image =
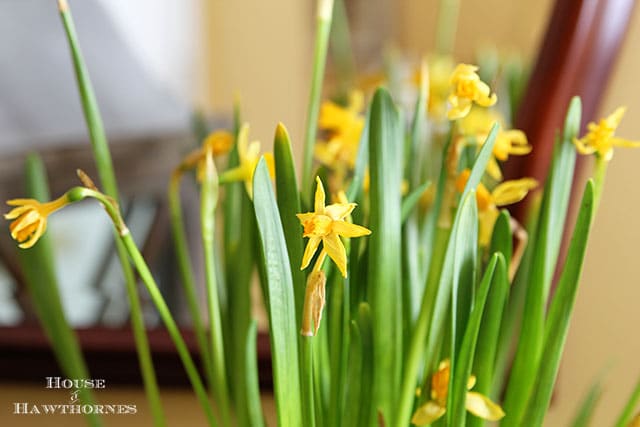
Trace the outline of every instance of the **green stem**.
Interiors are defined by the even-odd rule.
[[[314,51],[311,88],[307,113],[307,122],[304,143],[302,177],[302,190],[305,195],[306,202],[311,201],[312,177],[313,150],[315,143],[320,105],[321,92],[326,60],[329,36],[331,27],[333,8],[333,0],[318,0],[316,36]]]
[[[436,42],[436,49],[439,53],[447,55],[452,54],[455,42],[455,38],[457,30],[457,24],[460,6],[460,0],[440,0],[437,23]]]
[[[97,102],[85,63],[80,50],[72,17],[66,0],[59,0],[59,10],[70,47],[82,105],[93,150],[99,177],[106,194],[118,201],[118,192],[114,170],[103,124]],[[135,277],[127,258],[125,249],[120,241],[116,239],[116,250],[121,263],[131,310],[131,323],[145,390],[148,399],[155,425],[160,426],[166,425],[149,346],[145,331],[144,320],[136,287]]]
[[[314,405],[314,388],[313,379],[314,375],[313,370],[313,337],[302,336],[300,337],[301,345],[301,363],[303,367],[301,376],[302,396],[302,411],[304,425],[310,427],[316,427]]]
[[[214,379],[216,386],[216,392],[219,402],[219,409],[222,416],[222,424],[229,427],[231,423],[229,404],[229,396],[222,330],[222,324],[216,274],[214,246],[215,226],[215,213],[218,195],[218,181],[211,153],[206,154],[206,174],[201,186],[201,206],[200,210],[203,251],[205,267],[205,276],[208,306],[210,339]]]
[[[601,157],[599,155],[596,159],[594,178],[594,199],[596,210],[598,208],[604,185],[607,170],[609,162]]]
[[[214,386],[214,378],[212,360],[209,349],[206,333],[200,313],[194,275],[191,268],[191,260],[184,228],[183,214],[180,199],[180,181],[178,175],[170,181],[168,196],[172,231],[176,256],[181,277],[185,292],[187,305],[193,322],[193,327],[201,354],[204,368],[207,375],[207,378],[211,391]]]
[[[155,305],[160,316],[169,334],[175,345],[186,372],[196,395],[206,414],[208,421],[211,426],[217,426],[212,406],[208,398],[206,390],[184,340],[181,335],[177,325],[171,314],[167,305],[147,265],[131,236],[129,232],[120,237],[132,261],[139,273],[142,280],[145,285],[150,296]]]
[[[638,381],[622,412],[616,422],[615,427],[623,427],[628,426],[631,421],[633,416],[633,412],[637,405],[640,400],[640,381]]]
[[[421,363],[427,368],[431,366],[435,348],[425,348],[426,339],[429,333],[430,325],[436,302],[438,284],[446,252],[450,230],[438,227],[436,233],[429,272],[418,318],[412,335],[408,354],[405,362],[404,375],[400,392],[396,423],[393,425],[400,426],[407,425],[411,415],[417,378]],[[437,337],[430,337],[431,342]],[[427,356],[423,357],[426,350]],[[430,331],[434,331],[433,325]]]
[[[194,390],[204,410],[210,425],[215,427],[217,424],[212,407],[207,395],[205,388],[185,342],[181,335],[178,327],[147,265],[122,218],[117,205],[110,197],[91,189],[83,187],[74,187],[66,193],[69,201],[73,203],[89,197],[98,200],[102,205],[116,228],[119,240],[123,245],[131,261],[136,268],[171,338],[175,345],[186,372]]]

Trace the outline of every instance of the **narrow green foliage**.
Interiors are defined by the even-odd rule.
[[[505,305],[509,292],[508,270],[505,258],[501,252],[494,252],[494,259],[496,254],[500,254],[495,270],[486,304],[478,337],[477,345],[472,372],[477,378],[474,390],[484,395],[489,395],[494,381],[494,372],[499,334]],[[484,425],[484,420],[473,416],[466,423],[471,427],[479,427]]]
[[[478,243],[478,216],[475,192],[471,191],[461,200],[459,208],[460,213],[455,228],[456,240],[453,255],[453,265],[451,301],[451,310],[453,314],[451,320],[451,332],[453,339],[451,343],[451,369],[455,369],[457,354],[466,330],[475,294],[477,253]]]
[[[178,327],[170,312],[168,307],[143,257],[130,234],[131,233],[127,233],[120,236],[125,248],[138,272],[170,336],[175,345],[188,377],[196,395],[206,415],[209,424],[214,427],[218,425],[208,396],[205,388],[185,342],[181,335]]]
[[[453,254],[457,233],[450,233],[447,229],[438,228],[433,246],[434,252],[418,318],[415,325],[404,366],[404,373],[400,390],[399,403],[395,425],[401,426],[409,424],[414,398],[414,394],[420,366],[429,367],[433,365],[437,349],[442,336],[442,327],[447,317],[451,292],[451,284],[453,273]],[[477,157],[460,200],[465,200],[468,196],[478,185],[490,158],[498,131],[497,123],[492,128]],[[457,209],[452,228],[455,230],[463,210]]]
[[[513,237],[511,229],[511,218],[509,212],[506,210],[502,210],[498,218],[495,223],[492,236],[489,253],[493,254],[494,253],[499,252],[503,254],[507,266],[509,266],[513,252]]]
[[[356,73],[355,59],[353,53],[347,11],[345,5],[344,0],[335,0],[333,15],[333,20],[330,35],[329,51],[334,69],[336,70],[338,87],[338,100],[343,101],[349,97],[349,89],[355,85]]]
[[[401,207],[402,157],[403,141],[399,114],[388,92],[383,89],[377,89],[371,107],[369,143],[371,185],[370,192],[370,228],[372,232],[369,242],[369,254],[368,293],[370,297],[374,331],[374,400],[377,410],[381,412],[385,420],[390,420],[395,410],[395,396],[393,392],[399,384],[401,366],[402,336],[402,299],[400,283],[401,279]]]
[[[224,218],[223,240],[227,298],[225,310],[224,334],[226,362],[230,373],[228,377],[234,402],[237,421],[239,426],[252,426],[248,418],[251,404],[248,390],[244,389],[243,384],[250,380],[247,376],[246,364],[236,356],[242,353],[246,347],[251,319],[251,284],[257,257],[255,243],[257,235],[255,217],[252,202],[249,198],[242,182],[232,182],[224,186],[225,191],[223,204]],[[233,168],[239,165],[237,139],[242,125],[239,107],[236,103],[234,110],[234,133],[235,143],[229,154],[227,168]]]
[[[118,201],[119,197],[116,179],[105,131],[94,90],[79,45],[72,16],[66,1],[59,1],[60,14],[70,49],[81,102],[100,181],[107,195]],[[145,390],[150,406],[155,426],[165,426],[165,421],[156,378],[145,329],[140,302],[137,292],[136,280],[131,266],[128,261],[126,250],[122,242],[115,236],[116,249],[121,265],[130,306],[131,323]]]
[[[312,169],[314,145],[316,141],[317,125],[319,114],[321,96],[328,45],[332,21],[333,9],[334,0],[319,0],[316,27],[311,86],[307,112],[307,119],[303,152],[302,183],[302,187],[303,191],[310,191],[305,196],[305,202],[310,204],[312,191],[311,188],[314,180],[312,174]]]
[[[300,268],[303,252],[303,241],[301,235],[301,225],[295,214],[301,212],[300,200],[296,177],[295,164],[292,153],[289,135],[284,125],[278,124],[275,135],[274,144],[274,151],[277,199],[280,216],[287,245],[294,290],[297,325],[300,329],[305,290],[305,274]]]
[[[627,427],[631,421],[634,414],[634,410],[638,410],[638,405],[640,402],[640,381],[639,379],[619,417],[616,422],[615,427]]]
[[[201,188],[200,220],[205,270],[205,275],[211,351],[215,388],[215,394],[217,398],[223,426],[230,426],[231,421],[229,395],[229,389],[227,381],[227,369],[224,351],[224,344],[222,328],[222,323],[216,267],[215,249],[215,217],[218,198],[218,177],[213,160],[212,152],[207,154],[204,160],[205,164],[204,168],[205,172]]]
[[[429,187],[432,183],[428,181],[419,186],[405,197],[402,202],[401,211],[401,222],[404,224],[408,218],[413,212],[424,193]]]
[[[362,350],[360,387],[359,396],[359,408],[353,408],[354,412],[357,410],[357,423],[352,425],[359,427],[367,427],[371,426],[375,419],[375,408],[373,404],[373,391],[374,361],[370,356],[374,350],[374,333],[370,306],[366,303],[361,303],[358,308],[357,315],[355,320],[359,330]]]
[[[246,378],[245,386],[247,395],[247,412],[246,416],[248,421],[247,425],[254,427],[264,427],[264,419],[262,414],[257,362],[257,353],[256,349],[257,343],[257,329],[256,322],[252,321],[249,327],[244,355]]]
[[[299,427],[302,423],[298,349],[298,335],[296,324],[293,285],[285,238],[269,174],[265,160],[261,158],[254,174],[254,206],[264,257],[270,327],[274,388],[279,425],[283,427]]]
[[[559,280],[557,289],[551,303],[545,325],[545,331],[542,355],[536,381],[525,418],[529,426],[541,426],[549,405],[566,339],[577,292],[589,234],[594,212],[594,182],[590,180],[586,186],[567,257]]]
[[[180,194],[180,179],[176,178],[171,180],[168,193],[168,200],[174,249],[189,312],[191,317],[192,325],[202,358],[202,362],[205,370],[210,387],[213,388],[213,368],[211,355],[198,301],[198,297],[187,238],[184,228],[183,214],[181,205]]]
[[[601,379],[597,379],[591,387],[578,408],[578,410],[571,424],[571,427],[589,427],[596,407],[598,402],[599,401],[603,391]]]
[[[45,333],[52,347],[56,358],[64,374],[69,378],[89,378],[90,376],[77,339],[65,316],[59,292],[59,286],[55,272],[54,252],[49,234],[44,234],[30,250],[19,250],[18,257],[24,275],[27,288],[32,300],[36,314]],[[30,197],[42,202],[50,200],[49,188],[44,165],[38,154],[32,153],[27,156],[25,164],[26,194]],[[81,388],[79,396],[82,404],[95,404],[93,393],[89,389]],[[100,417],[94,413],[84,414],[89,425],[94,426],[102,425]]]
[[[544,319],[549,290],[559,251],[568,207],[576,157],[573,141],[579,129],[581,106],[578,98],[574,98],[570,105],[565,124],[565,129],[560,143],[556,145],[549,174],[547,178],[538,224],[535,248],[527,287],[520,338],[504,401],[506,416],[504,423],[506,427],[520,426],[537,375],[544,336]]]
[[[466,410],[465,405],[468,380],[471,374],[479,332],[488,295],[494,279],[497,264],[501,263],[504,271],[504,257],[497,252],[491,258],[479,287],[473,306],[456,359],[456,365],[451,367],[453,374],[450,380],[447,409],[448,427],[466,427]]]

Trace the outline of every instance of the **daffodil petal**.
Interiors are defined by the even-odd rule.
[[[10,211],[9,213],[5,214],[4,213],[4,218],[8,220],[12,220],[17,218],[25,212],[32,208],[29,206],[18,206]]]
[[[315,236],[311,236],[308,241],[304,252],[301,266],[301,270],[305,269],[309,264],[314,255],[318,248],[321,241],[321,237]]]
[[[10,228],[11,236],[15,239],[17,235],[20,231],[33,224],[37,221],[40,217],[39,213],[35,210],[31,210],[23,215],[15,221],[10,224]]]
[[[527,193],[538,185],[537,180],[530,178],[521,178],[523,179],[505,181],[497,186],[491,193],[494,203],[498,206],[503,206],[519,202],[527,195]]]
[[[13,199],[6,201],[7,205],[11,206],[15,206],[26,205],[36,206],[40,204],[37,200],[33,199],[19,198],[17,199]]]
[[[332,225],[332,231],[337,234],[341,236],[350,238],[353,237],[359,237],[372,234],[370,230],[362,226],[357,225],[343,221],[335,221]]]
[[[417,409],[413,415],[411,419],[411,423],[417,426],[422,426],[430,424],[434,422],[443,416],[446,412],[446,408],[442,407],[437,403],[433,401],[428,401]]]
[[[622,147],[631,148],[636,148],[640,147],[640,141],[632,141],[620,138],[614,137],[611,141],[613,145]]]
[[[309,220],[315,216],[315,214],[311,212],[307,213],[302,213],[296,214],[297,218],[300,220],[301,224]]]
[[[316,177],[317,186],[315,194],[314,205],[314,209],[316,214],[324,214],[325,204],[325,194],[323,186],[321,181],[319,177]]]
[[[497,181],[502,181],[503,177],[500,167],[495,157],[493,156],[492,156],[489,161],[487,165],[487,169],[486,170],[489,175],[490,176]]]
[[[239,132],[238,131],[237,143],[238,155],[241,160],[247,158],[247,152],[249,143],[248,139],[249,131],[249,125],[245,123],[242,126]]]
[[[476,383],[476,379],[475,375],[471,375],[468,379],[467,384],[467,390],[471,390],[475,385]]]
[[[580,154],[586,155],[590,155],[596,152],[596,148],[595,146],[586,144],[586,140],[585,138],[577,139],[579,138],[574,138],[573,142],[577,150]]]
[[[502,419],[505,415],[505,414],[501,407],[482,394],[475,392],[467,392],[465,406],[468,411],[480,418],[491,421],[496,421]]]
[[[36,229],[27,241],[20,244],[18,246],[23,249],[28,249],[34,246],[46,230],[46,221],[43,220],[39,222]]]
[[[323,247],[329,256],[335,263],[343,276],[343,277],[347,277],[346,262],[347,264],[346,255],[346,251],[344,246],[338,235],[334,233],[330,233],[322,238],[323,243]]]
[[[357,205],[354,203],[336,203],[325,207],[325,214],[331,218],[335,221],[341,220],[347,217],[354,209]]]

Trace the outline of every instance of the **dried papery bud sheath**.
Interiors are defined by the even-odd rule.
[[[301,329],[302,336],[315,336],[319,328],[323,310],[325,303],[325,294],[326,276],[322,270],[312,271],[307,280],[307,284],[305,296]]]

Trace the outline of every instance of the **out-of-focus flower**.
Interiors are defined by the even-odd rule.
[[[442,417],[446,412],[447,401],[450,376],[450,361],[447,359],[440,363],[438,369],[432,376],[431,393],[431,400],[419,407],[413,415],[411,421],[413,425],[421,426],[430,424]],[[482,394],[476,392],[468,391],[466,397],[465,407],[470,412],[480,418],[491,421],[498,421],[506,415],[501,407]],[[476,382],[475,375],[468,378],[467,387],[468,390],[472,389]]]
[[[525,155],[531,153],[532,147],[528,142],[526,135],[520,130],[514,129],[508,130],[504,130],[504,119],[498,112],[489,109],[476,107],[471,109],[470,113],[459,121],[459,128],[464,137],[469,138],[473,138],[475,143],[482,146],[495,122],[500,125],[492,153],[493,155],[487,167],[487,173],[495,180],[500,181],[503,179],[501,170],[497,161],[506,162],[510,155]]]
[[[450,92],[450,81],[454,68],[453,60],[450,56],[444,55],[438,55],[428,58],[428,76],[429,80],[428,103],[428,110],[431,115],[436,118],[445,118],[447,107],[447,98]]]
[[[355,165],[360,138],[364,127],[364,118],[361,113],[364,106],[364,96],[362,92],[355,91],[350,94],[348,106],[344,107],[330,101],[325,101],[321,107],[318,125],[320,130],[325,133],[327,139],[318,142],[315,147],[315,157],[321,163],[333,169],[347,168],[352,169]]]
[[[6,202],[9,206],[16,206],[10,212],[4,215],[5,219],[10,220],[14,220],[10,225],[10,231],[12,238],[18,242],[20,248],[26,249],[33,247],[46,230],[48,216],[70,203],[66,194],[53,201],[45,203],[41,203],[34,199],[13,199]]]
[[[325,194],[322,182],[316,177],[317,187],[315,195],[314,212],[296,214],[303,227],[303,237],[308,237],[309,239],[304,252],[301,269],[306,269],[322,241],[323,247],[314,271],[319,270],[326,254],[332,259],[344,277],[347,277],[347,267],[346,250],[340,237],[358,237],[371,234],[371,231],[364,227],[350,223],[345,220],[357,205],[353,203],[334,203],[325,207]]]
[[[611,159],[613,155],[613,146],[640,148],[640,141],[636,142],[616,137],[615,132],[625,112],[625,107],[619,107],[611,114],[597,123],[591,122],[587,125],[588,133],[583,137],[573,141],[579,153],[587,155],[596,153],[600,157],[607,161]]]
[[[246,191],[251,199],[253,196],[253,176],[260,157],[260,141],[255,141],[249,142],[248,133],[249,135],[249,128],[248,124],[244,124],[238,134],[238,146],[239,165],[226,171],[220,175],[220,182],[244,181]],[[271,176],[274,176],[274,162],[272,153],[265,153],[264,156]]]
[[[490,192],[481,182],[476,189],[476,196],[480,227],[479,238],[481,246],[486,246],[490,243],[494,225],[499,215],[498,207],[505,206],[516,203],[525,198],[529,191],[535,188],[538,184],[536,180],[532,178],[524,178],[516,180],[510,180],[500,183]],[[460,193],[463,191],[470,176],[470,170],[466,169],[461,172],[456,181],[456,187]]]
[[[481,81],[477,73],[478,67],[473,65],[463,64],[458,64],[450,78],[451,92],[448,98],[451,108],[448,112],[447,115],[450,120],[460,119],[468,114],[474,102],[480,106],[487,107],[494,105],[497,101],[497,97],[495,93],[490,95],[490,89],[488,85]]]

